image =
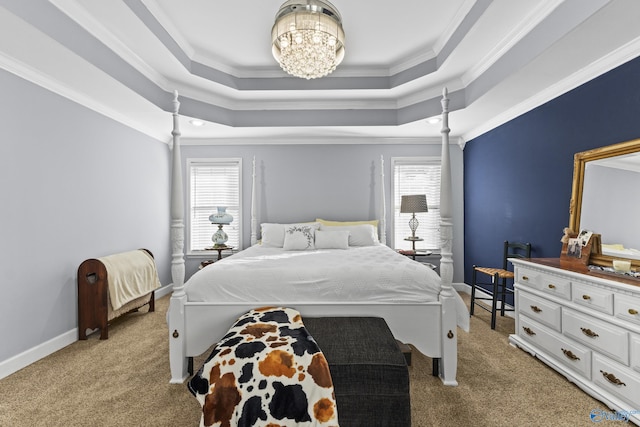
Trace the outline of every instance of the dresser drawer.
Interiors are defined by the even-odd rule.
[[[597,385],[627,401],[632,409],[640,408],[640,376],[629,369],[607,359],[597,354],[593,354],[592,367],[592,379]]]
[[[518,302],[517,300],[519,314],[525,315],[557,331],[561,331],[561,307],[560,305],[542,298],[535,296],[525,292],[518,292]]]
[[[630,344],[631,348],[630,357],[630,366],[635,370],[640,372],[640,335],[632,334],[630,336]]]
[[[538,288],[537,283],[538,279],[537,279],[540,273],[521,266],[515,266],[515,281],[523,285],[530,286],[537,289]]]
[[[552,275],[543,273],[537,276],[537,286],[539,290],[548,294],[568,300],[571,300],[572,288],[572,284],[570,280]]]
[[[617,294],[615,297],[615,316],[619,318],[624,320],[633,322],[640,325],[640,298],[637,298],[624,295]]]
[[[614,298],[613,292],[580,283],[573,283],[573,301],[578,304],[582,305],[607,314],[613,314]]]
[[[567,338],[523,316],[522,316],[519,323],[520,327],[518,335],[540,348],[544,350],[563,364],[589,380],[591,377],[591,350],[572,342]]]
[[[571,281],[565,278],[557,277],[553,275],[539,272],[525,268],[519,266],[516,279],[521,284],[531,286],[531,287],[541,291],[567,300],[571,300]]]
[[[629,335],[627,331],[616,326],[568,309],[564,309],[562,313],[562,325],[563,333],[592,348],[597,350],[626,365],[629,364]]]

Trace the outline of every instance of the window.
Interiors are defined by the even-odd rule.
[[[189,190],[189,252],[203,250],[214,245],[211,239],[218,226],[210,223],[209,216],[217,211],[217,206],[226,206],[226,212],[233,216],[233,221],[223,227],[229,238],[226,244],[231,247],[240,249],[241,237],[242,212],[240,207],[241,193],[241,177],[242,161],[238,158],[224,159],[188,160]]]
[[[425,240],[416,242],[415,249],[424,249],[439,251],[440,247],[440,179],[441,173],[440,158],[412,157],[414,158],[392,158],[393,178],[393,225],[394,247],[398,249],[412,249],[412,242],[403,240],[412,235],[408,224],[413,214],[407,213],[400,213],[401,195],[426,194],[428,212],[415,214],[419,224],[415,235]]]

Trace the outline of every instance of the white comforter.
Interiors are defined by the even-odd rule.
[[[187,282],[185,288],[189,302],[245,302],[268,303],[361,302],[409,303],[438,301],[441,284],[441,279],[432,269],[398,253],[384,245],[353,247],[345,250],[337,249],[325,249],[309,251],[286,251],[282,249],[256,245],[212,264],[195,273]],[[457,313],[458,323],[463,329],[468,330],[468,309],[455,291],[457,298]]]
[[[349,301],[404,302],[420,302],[437,301],[441,281],[439,276],[431,269],[402,255],[383,245],[354,247],[345,250],[337,249],[325,249],[309,251],[286,251],[282,249],[255,245],[250,248],[211,264],[192,276],[185,288],[189,301],[200,301],[219,302],[225,301],[288,302],[345,302]]]

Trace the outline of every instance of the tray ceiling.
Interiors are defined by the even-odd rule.
[[[283,0],[117,0],[0,0],[0,25],[7,36],[0,38],[0,66],[161,140],[169,140],[171,128],[171,102],[175,89],[180,93],[183,138],[213,142],[220,140],[282,142],[362,140],[405,141],[438,138],[440,127],[425,120],[440,113],[442,88],[449,88],[452,136],[462,141],[473,138],[633,58],[640,54],[640,2],[633,0],[403,0],[395,2],[364,0],[333,0],[342,17],[347,42],[344,62],[328,77],[309,81],[287,76],[271,56],[270,31],[276,13]],[[195,128],[188,121],[189,117],[205,120],[205,126]]]

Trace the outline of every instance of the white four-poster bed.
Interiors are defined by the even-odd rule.
[[[291,301],[286,299],[251,301],[212,302],[190,301],[186,291],[184,253],[184,204],[180,149],[179,110],[178,93],[174,95],[171,197],[171,234],[172,256],[171,269],[173,288],[168,315],[171,377],[171,383],[183,383],[188,377],[189,358],[203,354],[211,345],[219,341],[238,317],[254,308],[269,305],[286,306],[296,309],[304,316],[370,316],[383,317],[397,340],[413,345],[424,354],[438,361],[438,374],[445,385],[456,385],[457,357],[457,318],[468,313],[460,314],[459,297],[452,286],[453,272],[452,243],[452,202],[451,173],[449,152],[448,97],[445,88],[442,100],[442,135],[440,212],[441,252],[439,289],[433,300],[425,302],[333,301],[326,302],[310,301]],[[386,244],[386,204],[384,192],[384,165],[381,157],[381,193],[379,238],[382,245]],[[254,158],[251,216],[251,245],[255,244],[258,236],[256,206],[255,160]]]

